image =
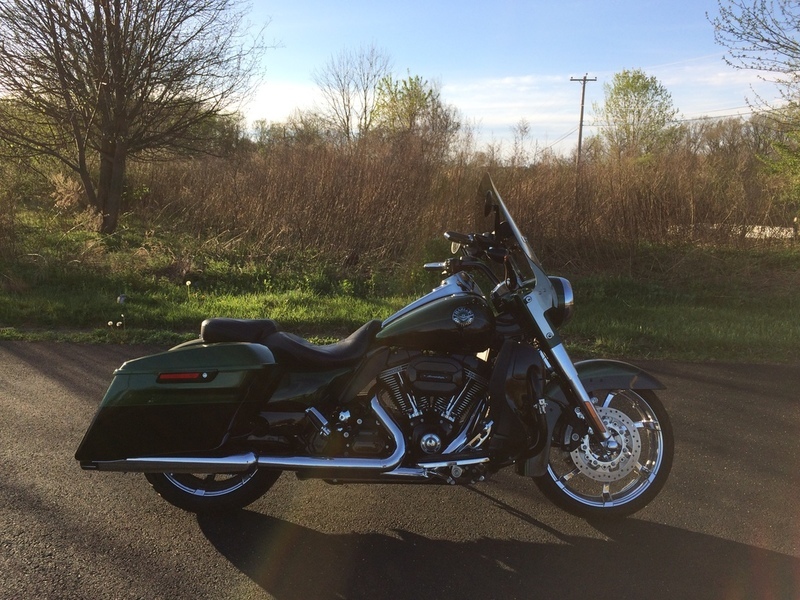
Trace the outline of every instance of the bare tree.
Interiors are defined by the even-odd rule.
[[[719,15],[710,20],[715,27],[715,42],[728,49],[726,60],[733,67],[759,71],[774,78],[784,100],[796,107],[800,90],[800,74],[797,69],[800,62],[800,4],[795,0],[718,0]]]
[[[368,133],[372,127],[375,108],[376,90],[379,83],[389,72],[392,60],[383,52],[373,45],[355,50],[343,50],[332,58],[323,68],[312,75],[322,94],[324,105],[321,113],[333,131],[348,141]]]
[[[194,149],[213,132],[213,124],[251,88],[264,47],[261,34],[250,36],[244,22],[245,9],[236,7],[234,0],[0,0],[0,137],[19,153],[43,154],[55,158],[80,176],[89,204],[102,215],[101,232],[112,233],[117,227],[127,160],[149,151]]]
[[[530,134],[530,123],[525,118],[521,118],[512,128],[513,140],[511,162],[512,166],[526,166],[529,162],[528,142]]]

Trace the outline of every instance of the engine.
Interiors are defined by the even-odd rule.
[[[481,414],[486,411],[488,382],[480,373],[486,366],[484,362],[473,356],[418,355],[402,365],[386,370],[378,376],[380,400],[393,414],[401,428],[407,432],[409,452],[418,458],[457,451],[463,448],[469,440],[467,436],[478,426]]]
[[[386,369],[376,377],[377,396],[405,435],[407,452],[417,462],[436,455],[462,452],[476,449],[486,440],[491,429],[491,423],[488,419],[488,379],[482,375],[488,367],[485,362],[473,356],[428,355],[420,353],[407,353],[399,365]],[[325,414],[312,407],[306,411],[308,427],[304,435],[307,451],[316,455],[366,457],[384,455],[392,443],[368,407],[367,396],[362,396],[363,402],[353,402]]]

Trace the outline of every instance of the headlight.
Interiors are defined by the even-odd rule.
[[[574,312],[574,299],[572,287],[569,281],[565,278],[552,276],[548,278],[552,284],[557,297],[557,302],[555,307],[548,313],[551,323],[555,328],[559,328],[565,325],[572,319]]]

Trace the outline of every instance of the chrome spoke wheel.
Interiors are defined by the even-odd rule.
[[[206,475],[192,474],[181,474],[165,473],[164,477],[176,488],[191,495],[203,497],[217,497],[232,493],[246,485],[257,471],[243,474],[210,474]]]
[[[655,496],[664,484],[672,464],[673,444],[672,429],[666,413],[655,394],[646,390],[613,390],[592,392],[596,410],[616,444],[600,444],[588,435],[580,435],[570,424],[561,428],[552,448],[546,475],[537,479],[539,486],[551,500],[574,513],[584,516],[623,516],[639,510]]]
[[[239,509],[253,502],[266,492],[280,476],[280,471],[259,469],[254,469],[245,473],[223,474],[152,473],[144,474],[151,485],[165,500],[178,507],[191,512],[209,512]]]

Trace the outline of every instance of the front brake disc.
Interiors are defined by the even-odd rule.
[[[635,423],[624,413],[616,409],[608,407],[597,407],[596,410],[612,437],[617,442],[618,446],[616,450],[609,450],[591,439],[588,434],[584,436],[579,446],[570,453],[575,464],[581,473],[596,481],[609,482],[617,481],[627,476],[638,466],[642,446],[641,437]]]

